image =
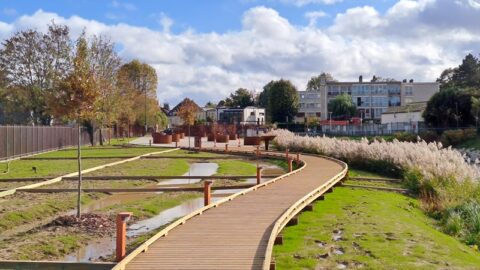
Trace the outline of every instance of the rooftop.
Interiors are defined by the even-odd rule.
[[[421,112],[425,110],[427,106],[427,102],[413,102],[403,106],[393,107],[389,107],[387,111],[382,114],[408,113],[411,112]]]

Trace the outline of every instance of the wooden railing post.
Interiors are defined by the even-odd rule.
[[[262,167],[258,166],[257,165],[257,169],[256,173],[257,172],[256,176],[257,184],[258,186],[261,182],[261,173]]]
[[[296,161],[298,165],[300,162],[300,154],[297,152],[296,157]]]
[[[178,142],[176,140],[175,144],[175,148],[178,148]]]
[[[225,152],[228,152],[228,144],[229,143],[225,144]]]
[[[133,214],[130,212],[122,212],[117,214],[116,221],[116,261],[119,262],[125,257],[126,253],[126,223],[130,218]]]
[[[288,159],[289,161],[289,151],[288,147],[285,151],[287,161]]]
[[[210,204],[211,202],[211,189],[212,181],[207,180],[207,181],[204,182],[204,206],[206,206]]]
[[[292,158],[288,158],[288,171],[291,172],[293,171],[293,160]]]
[[[256,151],[256,156],[259,157],[260,155],[260,146],[257,146]]]

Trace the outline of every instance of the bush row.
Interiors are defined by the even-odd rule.
[[[455,146],[467,140],[475,138],[477,135],[477,130],[474,128],[466,128],[468,129],[447,130],[440,134],[435,131],[423,131],[418,134],[419,135],[415,134],[404,132],[393,133],[393,138],[399,141],[404,142],[415,142],[420,139],[428,143],[435,142],[441,142],[443,146]]]

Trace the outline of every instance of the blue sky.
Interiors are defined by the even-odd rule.
[[[336,14],[356,6],[372,5],[382,13],[397,1],[389,0],[347,0],[334,4],[312,3],[299,6],[292,1],[284,1],[272,0],[268,1],[252,0],[184,0],[177,1],[171,0],[150,1],[146,0],[134,1],[115,1],[69,0],[57,1],[53,0],[31,1],[7,1],[3,0],[1,4],[3,11],[0,16],[1,21],[11,22],[20,14],[31,14],[40,9],[68,17],[76,15],[86,19],[91,19],[107,23],[126,23],[131,25],[148,27],[152,29],[162,29],[159,20],[162,15],[167,16],[177,22],[172,28],[172,32],[179,33],[191,28],[199,32],[217,32],[222,33],[228,31],[241,29],[241,19],[244,12],[249,9],[259,5],[275,9],[280,15],[296,25],[308,25],[309,21],[303,14],[310,11],[322,11],[329,15],[317,21],[319,26],[331,24]]]
[[[397,79],[413,79],[417,81],[434,81],[445,68],[457,66],[467,53],[480,54],[480,0],[255,0],[197,0],[153,1],[114,0],[14,1],[0,0],[0,41],[9,38],[17,31],[28,28],[34,28],[44,32],[51,21],[69,26],[74,39],[84,28],[88,35],[100,35],[109,37],[116,45],[119,55],[126,61],[137,59],[153,66],[157,72],[159,80],[157,94],[160,101],[174,105],[186,97],[193,98],[201,105],[209,101],[219,101],[241,86],[259,93],[270,80],[289,79],[299,90],[303,90],[310,78],[323,72],[331,73],[338,80],[355,80],[360,74],[369,79],[372,75]]]

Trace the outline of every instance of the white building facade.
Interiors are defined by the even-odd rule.
[[[316,117],[321,120],[325,120],[329,118],[328,107],[328,103],[337,96],[343,94],[350,95],[357,108],[358,116],[364,119],[373,119],[380,120],[382,115],[388,108],[402,106],[414,102],[424,102],[428,101],[432,95],[439,91],[439,84],[435,82],[429,83],[416,83],[412,80],[408,81],[396,81],[392,80],[384,81],[379,81],[375,77],[370,81],[364,82],[361,75],[358,82],[339,82],[323,73],[320,77],[320,87],[316,90],[298,91],[299,101],[299,111],[296,118],[296,122],[303,122],[305,118]]]

